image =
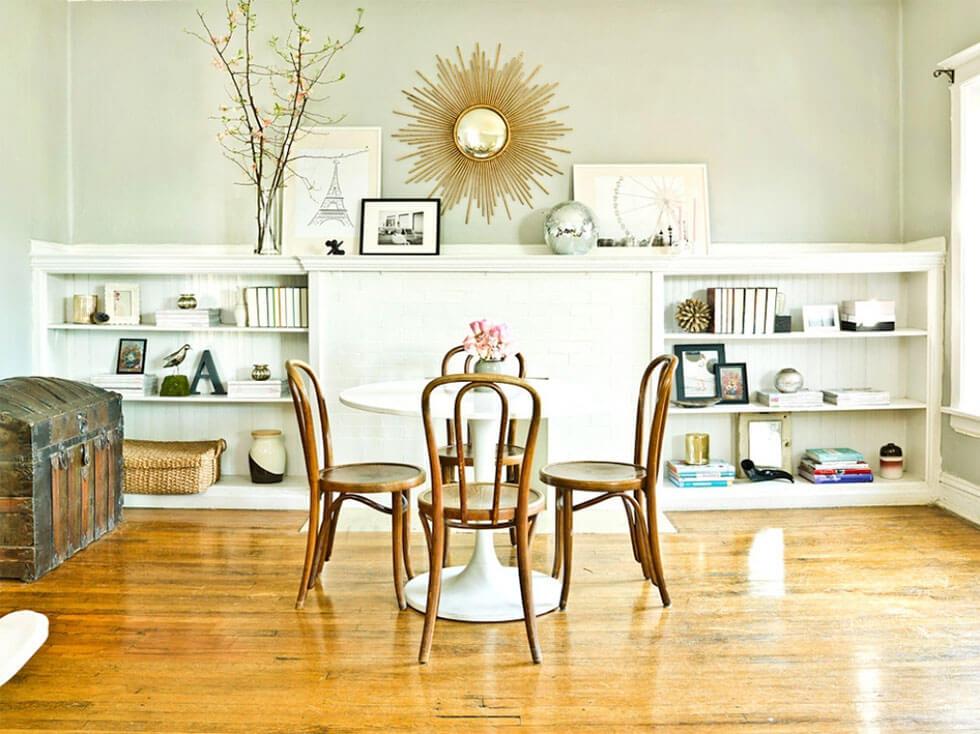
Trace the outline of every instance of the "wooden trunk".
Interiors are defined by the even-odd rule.
[[[48,377],[18,377],[0,381],[0,578],[17,578],[27,581],[35,580],[112,529],[120,522],[122,510],[122,457],[123,423],[120,395],[87,384]]]

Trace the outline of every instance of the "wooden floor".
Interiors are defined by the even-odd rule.
[[[0,581],[0,613],[28,607],[50,616],[50,640],[22,672],[0,690],[0,730],[5,732],[74,731],[230,732],[471,731],[618,731],[980,732],[980,530],[932,508],[673,514],[680,533],[662,537],[673,607],[661,610],[656,590],[642,582],[624,536],[581,536],[576,543],[575,580],[568,610],[539,619],[544,664],[531,665],[522,624],[466,624],[439,621],[430,665],[415,663],[423,617],[396,609],[389,576],[386,535],[343,535],[327,572],[327,590],[316,589],[301,612],[292,609],[303,545],[297,513],[131,510],[122,528],[33,585]],[[538,568],[548,567],[548,535],[538,540]]]

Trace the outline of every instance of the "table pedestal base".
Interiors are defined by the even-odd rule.
[[[493,622],[522,620],[524,616],[517,568],[502,566],[495,554],[492,542],[494,531],[476,531],[477,543],[468,565],[442,569],[442,584],[438,618],[469,622]],[[538,617],[559,607],[560,582],[545,574],[533,572],[533,594],[535,613]],[[424,573],[409,581],[405,588],[407,604],[417,611],[424,612],[426,608],[429,574]]]

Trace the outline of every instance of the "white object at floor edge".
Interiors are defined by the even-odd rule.
[[[0,686],[2,686],[15,676],[40,648],[48,638],[49,624],[47,616],[28,610],[20,610],[8,614],[0,618]]]

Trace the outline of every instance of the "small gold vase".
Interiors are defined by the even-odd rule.
[[[709,444],[710,446],[709,434],[703,433],[689,433],[685,435],[685,463],[689,465],[705,465],[709,463]]]

